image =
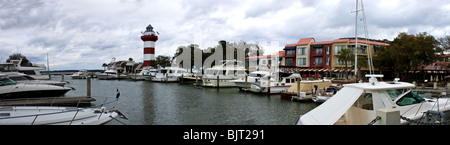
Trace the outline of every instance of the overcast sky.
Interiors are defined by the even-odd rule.
[[[200,44],[201,49],[217,46],[218,41],[223,40],[234,42],[243,41],[263,45],[266,53],[271,53],[279,51],[287,44],[296,43],[299,39],[312,37],[319,41],[333,40],[344,37],[354,37],[355,14],[350,12],[355,11],[355,0],[203,0],[66,0],[0,0],[0,61],[4,63],[9,55],[15,53],[21,53],[34,63],[46,64],[46,55],[48,51],[51,70],[74,69],[102,69],[102,64],[110,61],[113,56],[120,60],[126,60],[131,57],[138,62],[143,62],[143,43],[140,38],[142,32],[148,24],[152,24],[155,30],[160,33],[159,38],[156,44],[155,55],[166,55],[173,56],[178,46],[185,46],[192,43]],[[393,40],[401,31],[413,34],[420,32],[426,32],[437,37],[450,34],[450,1],[444,0],[371,0],[364,1],[369,37],[373,39],[386,39]],[[359,25],[359,36],[364,37],[363,26]]]

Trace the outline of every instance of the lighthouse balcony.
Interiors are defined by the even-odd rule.
[[[154,35],[147,35],[143,34],[145,35],[141,36],[141,39],[144,41],[157,41],[158,40],[158,36]]]

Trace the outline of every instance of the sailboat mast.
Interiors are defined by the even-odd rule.
[[[355,23],[355,63],[354,67],[355,65],[354,72],[355,74],[353,75],[357,75],[357,55],[358,39],[357,35],[358,29],[358,10],[359,12],[358,7],[358,0],[356,0],[356,7],[355,14],[356,12]]]
[[[47,74],[49,77],[50,79],[49,66],[48,53],[47,51]]]

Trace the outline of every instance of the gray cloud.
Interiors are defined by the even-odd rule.
[[[109,61],[113,57],[123,60],[131,57],[139,62],[143,59],[142,50],[143,44],[140,38],[141,33],[149,23],[161,34],[156,45],[156,55],[173,55],[178,46],[185,46],[191,43],[203,43],[202,49],[215,46],[218,40],[256,42],[263,41],[268,42],[275,41],[279,42],[279,46],[274,48],[265,48],[267,53],[275,52],[281,49],[286,44],[296,43],[300,38],[313,37],[318,41],[332,40],[342,37],[350,37],[354,35],[354,13],[355,5],[354,1],[319,0],[315,1],[306,0],[302,1],[289,0],[277,1],[272,0],[260,1],[218,0],[213,1],[207,0],[144,1],[140,0],[95,1],[85,0],[70,1],[38,0],[29,1],[23,0],[2,0],[0,4],[0,56],[4,61],[8,55],[19,52],[27,56],[32,62],[45,63],[46,52],[49,53],[51,69],[101,69],[101,64]],[[377,39],[392,39],[400,32],[416,33],[426,31],[433,35],[440,35],[447,34],[450,29],[450,2],[437,0],[425,1],[378,0],[380,1],[364,1],[366,12],[370,37]]]

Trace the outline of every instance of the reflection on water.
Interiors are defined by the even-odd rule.
[[[307,112],[318,105],[314,103],[303,103],[280,99],[280,95],[272,95],[269,97],[265,95],[241,92],[237,88],[221,89],[205,88],[194,86],[190,84],[166,83],[158,83],[146,81],[110,80],[102,80],[92,79],[92,95],[98,100],[94,102],[95,105],[110,101],[115,100],[116,88],[119,88],[121,96],[116,108],[127,116],[128,120],[119,119],[126,124],[139,125],[291,125],[295,124],[299,116]],[[76,90],[69,91],[66,96],[86,96],[86,80],[73,80],[68,76],[64,79],[69,82]],[[53,80],[60,80],[62,76],[53,76]],[[107,124],[121,124],[114,120]],[[111,109],[114,104],[108,104],[108,109]]]

